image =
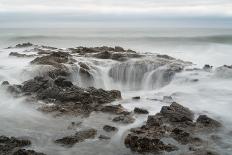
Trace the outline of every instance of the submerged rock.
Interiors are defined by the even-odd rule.
[[[101,140],[108,140],[112,138],[109,137],[104,135],[100,135],[98,138]]]
[[[115,122],[124,123],[122,124],[127,124],[134,123],[135,119],[130,115],[120,115],[122,116],[118,116],[112,119],[114,120],[111,121]]]
[[[24,48],[33,46],[33,44],[29,42],[26,43],[18,44],[14,47],[19,48]]]
[[[140,96],[134,96],[136,97],[132,97],[132,99],[137,100],[141,99],[140,98]]]
[[[87,139],[91,139],[95,138],[96,134],[97,134],[97,130],[93,129],[87,129],[89,130],[85,130],[77,132],[75,135],[64,137],[60,139],[55,140],[55,143],[57,143],[68,146],[72,146],[77,143],[85,141]]]
[[[104,130],[107,132],[113,132],[118,130],[116,127],[108,125],[106,125],[103,127],[103,131]]]

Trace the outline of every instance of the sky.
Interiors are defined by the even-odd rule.
[[[55,25],[68,25],[92,22],[108,24],[112,24],[115,23],[128,25],[130,22],[133,26],[134,23],[138,24],[151,25],[151,24],[161,26],[167,25],[171,23],[174,25],[182,24],[191,25],[199,25],[203,26],[207,25],[212,26],[222,26],[229,27],[231,26],[232,12],[232,0],[0,0],[0,27],[13,27],[29,25],[30,26]]]

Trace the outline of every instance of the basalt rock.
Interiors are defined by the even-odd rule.
[[[57,143],[67,146],[72,146],[77,143],[85,141],[87,139],[91,139],[95,138],[96,134],[97,134],[97,130],[93,129],[87,129],[89,130],[85,130],[77,132],[75,135],[64,137],[60,139],[55,140],[55,143]]]
[[[49,55],[40,57],[37,58],[32,61],[31,60],[31,64],[47,65],[50,65],[56,68],[64,68],[66,67],[62,64],[65,63],[69,63],[67,62],[71,61],[71,55],[66,52],[54,52]]]
[[[194,147],[204,146],[204,144],[208,144],[206,139],[202,139],[196,136],[200,132],[205,130],[209,131],[208,128],[213,129],[220,127],[220,124],[216,121],[206,116],[200,116],[195,123],[193,120],[194,116],[193,112],[189,109],[180,105],[180,104],[174,102],[169,106],[163,106],[160,112],[155,115],[149,116],[148,117],[146,124],[141,127],[132,129],[128,135],[125,139],[125,145],[134,151],[142,153],[148,152],[151,153],[174,151],[178,148],[174,146],[175,144],[170,141],[170,144],[163,141],[163,138],[173,139],[182,145],[190,145]]]
[[[114,118],[113,119],[113,120],[111,121],[125,124],[129,124],[134,122],[135,120],[132,116],[127,114],[128,115],[121,115]]]
[[[104,130],[107,132],[113,132],[118,130],[116,127],[108,125],[106,125],[103,127],[103,131]]]
[[[134,113],[139,114],[148,114],[149,112],[145,109],[139,108],[135,107],[137,108],[134,108]]]
[[[99,111],[116,113],[120,114],[126,111],[120,106],[104,106],[103,104],[109,103],[118,99],[121,99],[121,95],[120,91],[114,90],[108,91],[101,89],[97,89],[93,87],[86,88],[82,88],[72,84],[72,82],[67,80],[65,77],[59,77],[54,80],[52,78],[42,77],[35,77],[35,78],[24,82],[21,89],[23,93],[30,93],[38,99],[43,101],[46,103],[55,103],[52,105],[46,105],[39,109],[45,112],[58,112],[64,114],[73,114],[71,115],[88,114],[94,111]]]
[[[3,155],[12,155],[10,154],[15,155],[46,155],[42,153],[38,153],[32,150],[28,150],[22,149],[23,147],[31,145],[31,142],[29,140],[21,139],[13,137],[0,136],[0,154]]]
[[[21,57],[25,57],[23,58],[28,57],[34,57],[36,55],[31,55],[23,54],[16,52],[12,52],[8,55],[10,56]]]
[[[33,46],[33,44],[29,42],[27,43],[18,44],[14,47],[17,48],[24,48]]]

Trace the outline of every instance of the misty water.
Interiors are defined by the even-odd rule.
[[[132,60],[117,68],[111,69],[118,62],[111,60],[105,60],[90,58],[76,58],[77,61],[83,61],[94,66],[93,74],[94,76],[94,82],[90,83],[83,78],[78,78],[79,73],[78,68],[73,68],[72,81],[73,83],[83,87],[93,86],[97,88],[109,89],[117,89],[121,91],[123,99],[119,101],[115,101],[113,104],[121,104],[130,111],[137,107],[148,109],[150,114],[155,114],[160,111],[161,107],[169,104],[161,101],[164,96],[172,96],[175,101],[189,108],[195,112],[195,117],[201,114],[206,114],[215,119],[220,121],[223,125],[223,129],[218,133],[222,138],[222,143],[209,145],[209,149],[213,149],[223,155],[230,155],[232,151],[232,139],[230,138],[232,134],[232,115],[231,111],[232,107],[232,72],[222,71],[215,70],[216,68],[225,64],[231,66],[232,50],[232,29],[169,29],[123,28],[119,29],[115,28],[96,29],[86,28],[70,29],[0,29],[0,81],[9,81],[10,83],[19,84],[41,73],[41,68],[37,68],[28,64],[33,58],[25,58],[9,57],[9,52],[21,52],[26,49],[5,49],[6,47],[25,42],[31,42],[35,44],[52,46],[63,48],[82,46],[92,47],[97,46],[119,46],[132,49],[141,53],[157,53],[166,54],[185,61],[194,62],[187,68],[203,67],[205,63],[214,66],[213,71],[207,72],[201,70],[185,71],[176,74],[171,82],[166,85],[162,85],[162,78],[158,78],[154,79],[153,75],[157,70],[149,66],[149,62],[142,68],[136,66]],[[124,146],[124,139],[129,129],[140,126],[146,121],[147,115],[135,115],[136,121],[132,124],[128,125],[118,124],[111,122],[112,116],[106,114],[93,112],[88,118],[66,116],[60,117],[54,117],[49,114],[45,114],[37,110],[40,104],[33,104],[25,98],[15,98],[1,87],[0,92],[1,99],[0,102],[0,134],[9,136],[26,137],[32,141],[31,149],[53,155],[72,155],[76,154],[81,155],[88,154],[110,155],[123,154],[125,155],[136,154]],[[98,135],[105,134],[101,127],[106,124],[119,127],[119,131],[112,135],[111,141],[101,141],[97,139],[89,140],[77,144],[71,148],[67,148],[53,143],[54,140],[63,136],[71,134],[78,130],[88,128],[94,128],[98,130]],[[74,129],[68,129],[68,126],[73,122],[82,122],[82,124]],[[136,101],[131,98],[135,96],[141,96],[140,100]],[[200,80],[197,83],[192,81],[196,79]],[[181,153],[181,149],[173,154]]]

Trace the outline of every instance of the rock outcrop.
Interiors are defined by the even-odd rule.
[[[87,129],[89,130],[85,130],[77,132],[75,135],[64,137],[60,139],[55,140],[55,143],[57,143],[67,146],[72,146],[77,143],[85,141],[87,139],[91,139],[95,138],[96,134],[97,134],[97,130],[93,129]]]
[[[155,115],[152,115],[148,117],[146,124],[139,128],[131,129],[131,133],[129,133],[125,140],[125,145],[134,151],[143,153],[147,152],[154,153],[166,151],[168,152],[177,150],[178,148],[174,144],[163,141],[163,138],[168,138],[176,140],[179,144],[184,145],[189,145],[201,148],[207,140],[196,137],[197,133],[211,129],[216,129],[222,126],[220,123],[204,115],[199,116],[196,122],[194,122],[194,115],[192,111],[187,108],[182,106],[179,104],[174,102],[169,106],[163,106],[160,112]]]
[[[22,148],[30,145],[31,145],[31,142],[29,140],[14,138],[16,137],[9,137],[11,138],[4,136],[0,136],[0,154],[3,155],[12,155],[10,154],[15,155],[44,155],[46,154],[36,152],[32,150],[26,150]]]

